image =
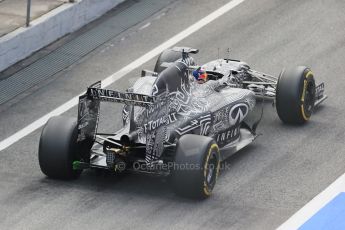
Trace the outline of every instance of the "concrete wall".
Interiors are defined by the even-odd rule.
[[[30,27],[26,28],[22,27],[0,38],[0,71],[1,71],[21,60],[27,57],[34,52],[46,46],[59,38],[80,28],[90,22],[94,20],[113,8],[124,0],[76,0],[75,3],[67,3],[51,11],[37,19],[31,22]]]

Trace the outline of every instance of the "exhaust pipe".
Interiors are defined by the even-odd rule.
[[[121,144],[125,146],[129,146],[134,143],[138,136],[138,134],[135,130],[134,132],[132,132],[128,134],[122,135],[120,139]]]

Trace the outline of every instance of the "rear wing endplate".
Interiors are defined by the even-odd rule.
[[[105,89],[101,89],[101,82],[99,81],[89,87],[84,95],[79,96],[78,113],[78,142],[86,141],[88,142],[92,142],[95,140],[99,118],[100,110],[100,102],[103,101],[110,102],[121,103],[134,106],[147,107],[154,104],[156,100],[156,97],[146,95],[127,92],[125,93],[113,90]]]

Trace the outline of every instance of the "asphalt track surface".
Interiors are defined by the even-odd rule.
[[[37,130],[6,149],[0,152],[0,229],[205,229],[273,229],[277,227],[345,172],[344,139],[345,122],[344,83],[343,79],[345,55],[345,2],[341,0],[289,0],[246,0],[238,6],[177,44],[201,49],[196,58],[199,64],[217,57],[217,49],[223,51],[230,46],[232,57],[246,61],[255,69],[277,75],[283,66],[305,65],[311,67],[318,81],[324,81],[329,98],[314,115],[309,123],[302,127],[287,126],[282,124],[271,104],[266,103],[264,117],[258,131],[263,134],[251,145],[225,161],[230,167],[222,171],[212,197],[202,202],[180,198],[173,193],[167,180],[139,175],[127,175],[120,178],[97,174],[91,171],[86,172],[76,181],[57,181],[46,178],[40,171],[37,158],[38,143],[41,129]],[[0,106],[0,140],[4,139],[80,93],[91,83],[105,78],[223,5],[229,1],[183,0],[174,2],[164,9],[100,47],[74,65],[8,103]],[[138,78],[142,68],[153,69],[155,58],[112,84],[109,88],[125,90]],[[120,107],[112,105],[103,112],[101,127],[115,129],[120,126]],[[76,107],[63,115],[76,117]],[[101,26],[102,19],[90,26]]]

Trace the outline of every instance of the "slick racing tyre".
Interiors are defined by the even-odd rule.
[[[160,73],[164,70],[167,68],[160,65],[165,62],[169,63],[177,61],[177,60],[182,58],[182,52],[176,51],[170,50],[172,49],[168,49],[164,51],[163,51],[159,56],[156,63],[154,70],[154,72]]]
[[[197,199],[204,199],[210,196],[216,183],[219,171],[220,161],[220,155],[218,146],[212,138],[198,135],[186,134],[180,138],[177,144],[174,169],[172,171],[172,183],[174,191],[179,195],[186,197]]]
[[[276,109],[279,117],[284,123],[291,124],[302,124],[309,120],[312,114],[314,106],[315,98],[315,82],[313,74],[307,67],[299,66],[299,67],[292,69],[287,70],[282,72],[279,77],[277,85],[276,94]]]
[[[78,177],[83,170],[73,170],[73,161],[80,160],[80,156],[78,158],[79,150],[77,143],[77,124],[75,119],[58,116],[50,118],[47,123],[44,127],[41,134],[39,145],[39,149],[38,153],[39,163],[41,170],[44,174],[51,178],[60,179],[74,179]]]

